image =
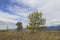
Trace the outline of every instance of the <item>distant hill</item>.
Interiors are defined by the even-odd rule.
[[[60,30],[60,25],[56,26],[47,26],[47,28],[41,29],[39,30]],[[29,30],[26,28],[22,28],[22,30]],[[11,30],[15,30],[17,29],[13,29]]]
[[[49,26],[48,25],[47,30],[60,30],[60,25],[56,25],[58,26]]]

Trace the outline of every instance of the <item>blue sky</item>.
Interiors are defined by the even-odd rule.
[[[0,0],[0,21],[10,22],[17,23],[15,22],[19,21],[23,22],[23,24],[25,27],[28,23],[27,15],[28,15],[32,12],[37,11],[41,11],[43,14],[43,18],[46,18],[46,25],[53,25],[60,24],[60,7],[59,3],[60,5],[60,0]]]

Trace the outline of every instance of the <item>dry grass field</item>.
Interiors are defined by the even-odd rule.
[[[26,31],[28,30],[24,31],[18,31],[14,30],[10,30],[8,31],[0,31],[0,40],[60,40],[60,30],[44,30],[36,31],[32,33],[30,32],[32,31]]]

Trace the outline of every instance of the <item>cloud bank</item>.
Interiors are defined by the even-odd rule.
[[[3,21],[9,21],[9,22],[13,22],[16,23],[17,21],[20,21],[23,22],[23,25],[26,26],[28,24],[28,18],[27,18],[27,15],[29,15],[30,13],[34,11],[41,11],[43,13],[43,17],[46,18],[46,25],[50,25],[51,24],[52,25],[52,22],[51,22],[52,20],[54,21],[55,20],[58,21],[58,19],[60,19],[60,5],[59,4],[60,4],[60,0],[10,0],[8,1],[8,0],[5,0],[5,3],[4,0],[3,0],[0,2],[0,9],[1,11],[0,11],[0,20],[3,20]],[[7,4],[7,5],[6,4]],[[7,16],[8,15],[8,16]],[[57,20],[56,19],[57,19]],[[60,21],[59,21],[60,22]],[[58,23],[58,22],[57,23]],[[54,23],[53,24],[54,24]]]

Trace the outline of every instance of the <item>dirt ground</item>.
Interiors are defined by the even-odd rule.
[[[7,31],[0,31],[0,40],[60,40],[60,30],[42,30],[33,32],[29,31],[20,31],[14,30],[11,30]]]

